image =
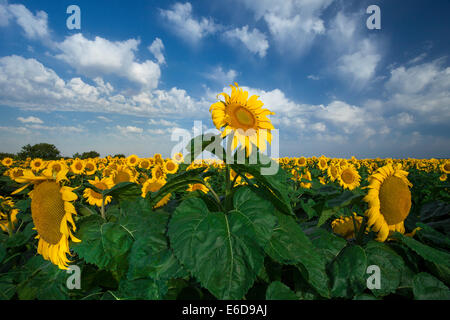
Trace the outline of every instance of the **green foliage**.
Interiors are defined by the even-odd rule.
[[[55,160],[61,158],[60,151],[52,144],[44,143],[40,143],[32,146],[28,144],[22,147],[21,151],[17,154],[18,158],[23,160],[29,157],[32,159],[36,158],[40,158],[44,160]]]

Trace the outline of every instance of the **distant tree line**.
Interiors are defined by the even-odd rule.
[[[16,154],[12,153],[0,152],[0,160],[7,157],[20,160],[24,160],[27,158],[35,159],[33,158],[40,158],[44,160],[56,160],[62,158],[68,158],[62,156],[60,152],[55,145],[47,143],[40,143],[32,145],[28,144],[22,147],[20,152]],[[83,159],[100,157],[99,153],[95,151],[87,151],[89,152],[78,153],[78,152],[73,155],[73,158],[78,158]],[[117,156],[121,156],[126,157],[123,155],[114,155]]]

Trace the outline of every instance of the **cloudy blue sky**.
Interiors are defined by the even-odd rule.
[[[10,1],[0,0],[0,152],[18,152],[23,145],[43,142],[54,143],[66,157],[78,152],[97,150],[102,156],[119,153],[150,156],[159,151],[167,156],[177,141],[170,141],[174,128],[192,129],[194,121],[202,121],[204,130],[213,128],[208,107],[216,101],[216,93],[230,92],[229,84],[236,82],[253,94],[258,94],[266,107],[277,114],[270,117],[279,131],[281,156],[322,155],[333,157],[450,157],[450,0],[425,1],[269,0],[133,1],[60,1],[48,0]],[[81,30],[68,30],[66,8],[73,3],[81,8]],[[381,30],[369,30],[366,25],[368,5],[378,5],[381,10]]]

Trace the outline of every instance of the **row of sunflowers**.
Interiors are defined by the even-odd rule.
[[[271,141],[271,135],[266,135],[263,143],[255,137],[259,130],[274,129],[267,116],[271,114],[255,96],[250,96],[236,85],[230,96],[223,92],[224,100],[211,105],[212,119],[217,128],[223,130],[218,139],[230,138],[233,147],[245,149],[247,159],[256,154],[257,163],[228,163],[226,159],[194,160],[209,145],[204,143],[199,151],[189,144],[186,153],[164,158],[160,153],[145,159],[133,154],[126,158],[62,159],[56,160],[3,158],[1,162],[0,209],[0,297],[6,299],[340,299],[381,299],[385,298],[450,299],[450,218],[450,198],[447,176],[450,171],[450,159],[346,159],[319,157],[302,157],[271,159],[261,153]],[[69,286],[69,273],[75,265],[80,271],[80,284]],[[368,270],[374,266],[378,267],[379,277],[378,285],[370,286]],[[262,175],[262,168],[278,164],[278,170],[272,175]],[[237,129],[254,129],[248,135]]]

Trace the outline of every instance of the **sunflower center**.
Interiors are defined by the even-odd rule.
[[[255,123],[255,119],[253,114],[243,107],[238,107],[235,111],[234,113],[236,118],[240,124],[245,125],[243,126],[253,127]]]
[[[86,164],[86,168],[88,171],[92,171],[94,169],[94,165],[92,163],[88,163]]]
[[[76,163],[75,167],[77,170],[81,170],[82,168],[82,164],[78,162],[79,163]]]
[[[331,170],[331,175],[334,177],[338,176],[337,175],[337,168],[333,166],[332,165],[330,172]]]
[[[34,188],[31,205],[32,217],[38,233],[41,237],[44,240],[48,243],[54,245],[60,241],[62,235],[60,231],[61,222],[65,214],[64,203],[60,191],[59,185],[55,182],[50,181],[46,181],[39,184]]]
[[[344,183],[349,184],[353,183],[355,179],[355,177],[353,173],[348,169],[347,169],[342,172],[341,177],[344,182]]]
[[[169,162],[166,167],[169,171],[173,171],[175,169],[175,165],[173,163]]]
[[[385,179],[381,186],[379,192],[380,210],[389,226],[392,225],[397,224],[405,220],[409,213],[411,206],[411,194],[408,185],[400,178],[394,176],[390,176]]]
[[[57,172],[61,171],[62,168],[60,164],[54,164],[52,168],[52,170]]]

